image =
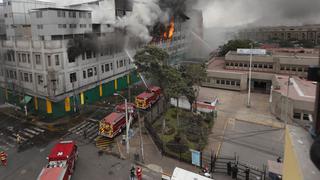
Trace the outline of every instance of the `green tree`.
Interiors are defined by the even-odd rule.
[[[190,110],[193,111],[193,109],[192,105],[196,100],[199,94],[199,92],[201,84],[205,79],[207,77],[206,68],[205,64],[185,64],[187,65],[182,65],[179,70],[181,73],[183,78],[187,85],[185,89],[183,89],[183,95],[186,96],[190,104],[191,105]],[[197,108],[196,105],[194,110],[197,111]]]
[[[163,69],[167,67],[167,60],[169,56],[167,52],[162,49],[159,48],[154,46],[147,46],[141,50],[138,51],[134,57],[136,66],[138,67],[137,71],[147,76],[147,78],[150,78],[156,81],[160,87],[160,88],[164,89],[165,87],[165,81],[163,81],[165,77],[165,75],[163,71]]]
[[[239,48],[250,48],[250,44],[253,42],[250,40],[231,40],[227,42],[227,43],[220,47],[220,50],[218,54],[220,56],[224,56],[230,51],[236,51],[238,47]]]

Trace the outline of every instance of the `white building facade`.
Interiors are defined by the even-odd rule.
[[[88,34],[95,34],[97,43],[105,41],[112,43],[117,40],[114,36],[115,31],[111,23],[100,24],[97,20],[95,10],[99,5],[110,5],[111,0],[101,0],[94,3],[90,9],[87,3],[76,7],[88,7],[79,9],[50,7],[41,7],[34,5],[35,8],[30,7],[24,15],[26,21],[19,22],[30,29],[30,37],[25,33],[21,36],[11,29],[7,31],[7,39],[0,42],[0,94],[7,102],[21,106],[27,106],[30,111],[42,113],[54,117],[60,117],[72,111],[81,105],[93,102],[110,95],[114,92],[125,88],[130,84],[138,81],[139,79],[136,73],[132,71],[134,67],[130,61],[128,56],[121,47],[109,47],[103,51],[88,49],[84,50],[73,59],[69,58],[68,53],[68,48],[70,48],[70,41],[78,37],[83,38]],[[172,40],[157,42],[153,42],[153,45],[166,49],[173,60],[183,58],[186,49],[187,35],[183,27],[183,23],[178,23]],[[7,3],[5,12],[17,12],[11,10],[11,6],[15,3],[7,0],[3,3]],[[21,16],[13,16],[6,19],[6,23],[11,22]],[[130,51],[132,57],[139,47],[136,47]],[[26,96],[30,96],[31,101],[25,102]],[[44,6],[55,4],[38,3]],[[111,8],[115,13],[116,7]],[[110,18],[116,18],[114,15]],[[127,10],[123,10],[128,14]],[[98,30],[93,27],[98,27]]]

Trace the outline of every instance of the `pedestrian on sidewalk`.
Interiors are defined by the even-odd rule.
[[[87,137],[87,130],[84,130],[83,133],[84,139],[88,138]]]
[[[130,180],[134,180],[135,178],[135,169],[133,165],[132,168],[130,170]]]
[[[17,133],[16,140],[18,145],[21,144],[21,138],[20,134]]]

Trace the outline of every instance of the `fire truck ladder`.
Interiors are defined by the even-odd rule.
[[[96,144],[96,147],[101,150],[107,150],[108,147],[110,147],[110,145],[114,143],[113,139],[107,138],[102,136],[98,136],[95,140]]]
[[[141,73],[138,73],[146,88],[149,89],[149,88],[144,77]],[[134,64],[134,60],[133,57],[132,57],[127,49],[124,49],[125,52],[129,58],[132,63]],[[137,67],[138,66],[134,65],[135,69],[137,69]]]

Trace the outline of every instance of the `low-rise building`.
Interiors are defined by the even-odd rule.
[[[309,65],[318,65],[318,58],[316,54],[306,53],[301,53],[291,54],[280,52],[271,54],[263,55],[254,55],[252,59],[251,88],[252,92],[260,92],[270,94],[270,103],[271,111],[275,116],[283,121],[296,122],[304,126],[310,126],[313,120],[316,83],[306,80]],[[207,77],[206,81],[202,83],[203,86],[217,88],[232,90],[243,91],[244,93],[248,90],[249,78],[249,67],[250,59],[249,55],[238,54],[235,52],[230,51],[225,57],[216,57],[208,63],[207,70]],[[287,82],[290,76],[290,83]]]
[[[241,30],[238,34],[239,38],[242,39],[248,39],[256,41],[260,41],[277,40],[307,40],[312,42],[316,44],[320,44],[320,26],[319,24],[315,24],[313,25],[291,26],[286,26],[264,27],[260,27],[248,28]]]

